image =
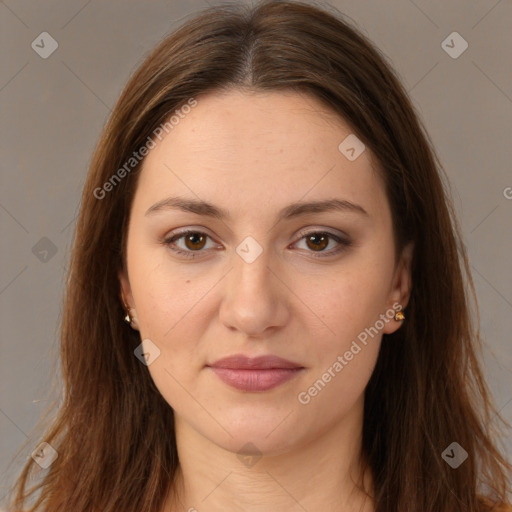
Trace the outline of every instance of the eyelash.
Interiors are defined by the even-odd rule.
[[[324,251],[317,253],[314,251],[307,251],[312,253],[314,258],[323,258],[337,255],[347,248],[353,243],[349,240],[346,240],[330,232],[318,230],[318,231],[301,232],[300,235],[299,241],[311,235],[324,235],[334,240],[340,245],[337,249],[329,251],[325,254]],[[164,245],[168,246],[174,253],[184,257],[192,259],[196,257],[198,253],[205,252],[202,250],[193,251],[171,248],[174,242],[191,234],[197,234],[204,235],[209,238],[212,238],[207,234],[198,230],[188,230],[176,233],[175,233],[163,241]]]

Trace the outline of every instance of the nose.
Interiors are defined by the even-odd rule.
[[[224,280],[223,300],[221,304],[219,313],[221,322],[229,329],[239,331],[246,336],[255,338],[268,336],[270,332],[281,328],[287,323],[289,316],[289,299],[290,291],[285,284],[284,276],[279,275],[279,270],[271,269],[272,263],[268,257],[268,251],[263,251],[256,260],[249,263],[235,253],[233,267]]]

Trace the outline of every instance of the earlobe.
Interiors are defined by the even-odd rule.
[[[396,268],[392,290],[390,296],[390,306],[396,311],[392,321],[386,324],[383,330],[384,334],[390,334],[396,331],[402,324],[406,320],[407,314],[402,312],[406,307],[409,301],[412,287],[412,265],[414,250],[414,243],[412,242],[405,246],[401,254],[400,260]]]

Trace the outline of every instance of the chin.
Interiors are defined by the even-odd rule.
[[[293,450],[294,446],[299,443],[300,439],[290,437],[290,432],[286,432],[268,436],[268,430],[259,430],[254,428],[232,432],[233,437],[218,439],[210,439],[224,449],[229,451],[240,457],[247,455],[256,457],[263,456],[276,456]]]
[[[218,418],[219,422],[227,431],[218,427],[208,431],[202,425],[201,434],[223,448],[238,454],[240,450],[267,455],[278,455],[288,451],[301,442],[302,437],[307,433],[297,428],[297,419],[290,408],[278,413],[270,414],[268,408],[264,410],[248,410],[246,406],[243,411],[238,408],[223,416]]]

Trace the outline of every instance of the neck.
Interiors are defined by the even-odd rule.
[[[342,423],[327,429],[314,439],[285,453],[264,454],[259,458],[244,458],[214,443],[194,429],[180,417],[176,417],[176,438],[180,463],[173,488],[165,507],[165,512],[225,511],[264,512],[268,511],[349,512],[374,512],[372,501],[362,489],[373,492],[370,472],[363,475],[361,453],[362,406],[354,409]]]

